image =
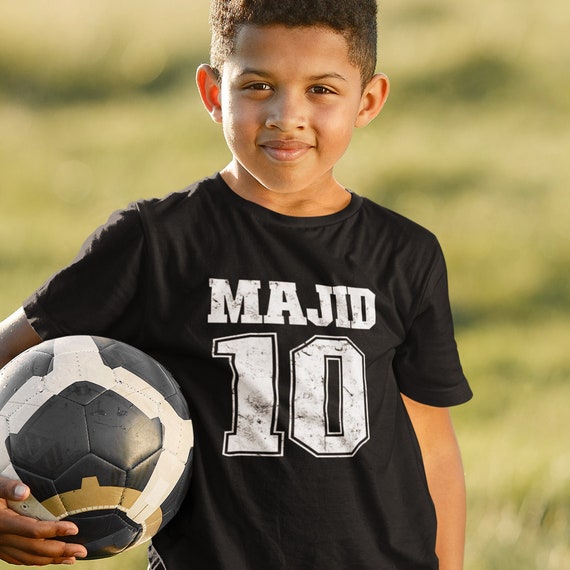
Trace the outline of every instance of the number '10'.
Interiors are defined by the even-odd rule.
[[[353,456],[369,437],[367,391],[363,353],[346,337],[315,336],[305,343],[290,351],[290,367],[291,373],[289,415],[289,438],[294,442],[316,456]],[[283,455],[284,433],[277,429],[279,406],[279,392],[277,334],[269,333],[240,335],[215,339],[213,345],[213,356],[228,359],[233,372],[232,389],[232,429],[225,432],[223,454],[228,455]],[[334,391],[338,404],[331,406],[330,398]]]

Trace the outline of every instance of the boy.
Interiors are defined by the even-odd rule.
[[[151,568],[248,570],[257,569],[459,569],[462,565],[465,516],[464,484],[461,461],[447,407],[467,401],[472,395],[461,370],[453,335],[443,257],[434,237],[421,227],[351,192],[334,179],[333,168],[348,146],[353,128],[366,126],[380,111],[388,94],[388,78],[375,72],[376,6],[374,0],[217,0],[212,3],[212,65],[199,66],[196,83],[211,119],[221,124],[233,159],[220,173],[161,200],[142,201],[116,213],[92,235],[75,261],[41,288],[2,326],[0,346],[5,360],[44,338],[83,333],[112,337],[139,347],[163,362],[180,382],[188,398],[197,438],[191,488],[179,515],[152,541]],[[85,553],[81,546],[41,539],[76,532],[70,523],[35,522],[3,509],[0,513],[0,555],[8,561],[30,563],[71,562]],[[3,479],[3,497],[27,489]]]

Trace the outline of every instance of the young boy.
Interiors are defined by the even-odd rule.
[[[296,569],[459,569],[462,565],[465,516],[464,483],[460,456],[447,407],[467,401],[472,395],[461,369],[454,339],[443,256],[435,238],[426,230],[346,189],[333,176],[333,167],[346,150],[354,128],[366,126],[380,111],[388,94],[388,78],[374,73],[376,52],[376,5],[374,0],[215,0],[212,4],[212,64],[199,67],[196,78],[202,99],[213,120],[220,124],[234,159],[218,174],[162,199],[141,201],[115,214],[91,236],[74,262],[40,288],[2,325],[0,347],[4,361],[43,339],[80,333],[112,337],[140,347],[168,367],[184,388],[193,418],[196,437],[192,483],[187,499],[177,517],[156,537],[150,550],[152,568],[253,570]],[[0,557],[29,564],[70,563],[84,555],[83,547],[45,538],[75,533],[72,523],[35,522],[5,509],[0,512]],[[25,496],[27,488],[2,479],[0,497]]]

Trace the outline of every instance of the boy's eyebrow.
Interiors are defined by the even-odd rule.
[[[313,76],[309,78],[312,81],[319,81],[327,79],[338,79],[343,81],[347,81],[347,79],[343,76],[335,72],[328,72],[330,73],[326,73],[319,75]]]
[[[345,77],[335,72],[329,72],[320,74],[308,77],[307,79],[310,81],[320,81],[328,79],[336,79],[344,81],[348,81]],[[262,77],[267,77],[267,78],[272,76],[271,72],[269,72],[253,68],[243,68],[238,74],[238,76],[252,75],[256,75]]]
[[[265,77],[269,76],[270,74],[261,70],[253,68],[242,68],[237,75],[240,77],[246,75],[255,75]]]

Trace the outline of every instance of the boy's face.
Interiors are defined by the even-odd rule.
[[[342,35],[323,27],[291,28],[283,26],[258,26],[246,25],[240,30],[236,39],[235,51],[224,65],[218,96],[219,105],[209,109],[215,120],[222,123],[225,137],[234,159],[229,167],[234,190],[247,197],[268,190],[277,194],[295,194],[300,197],[339,188],[333,177],[333,168],[347,148],[355,126],[364,126],[379,112],[387,94],[386,77],[378,76],[362,91],[360,70],[349,61],[347,43]],[[380,87],[369,88],[380,79],[385,83]]]

